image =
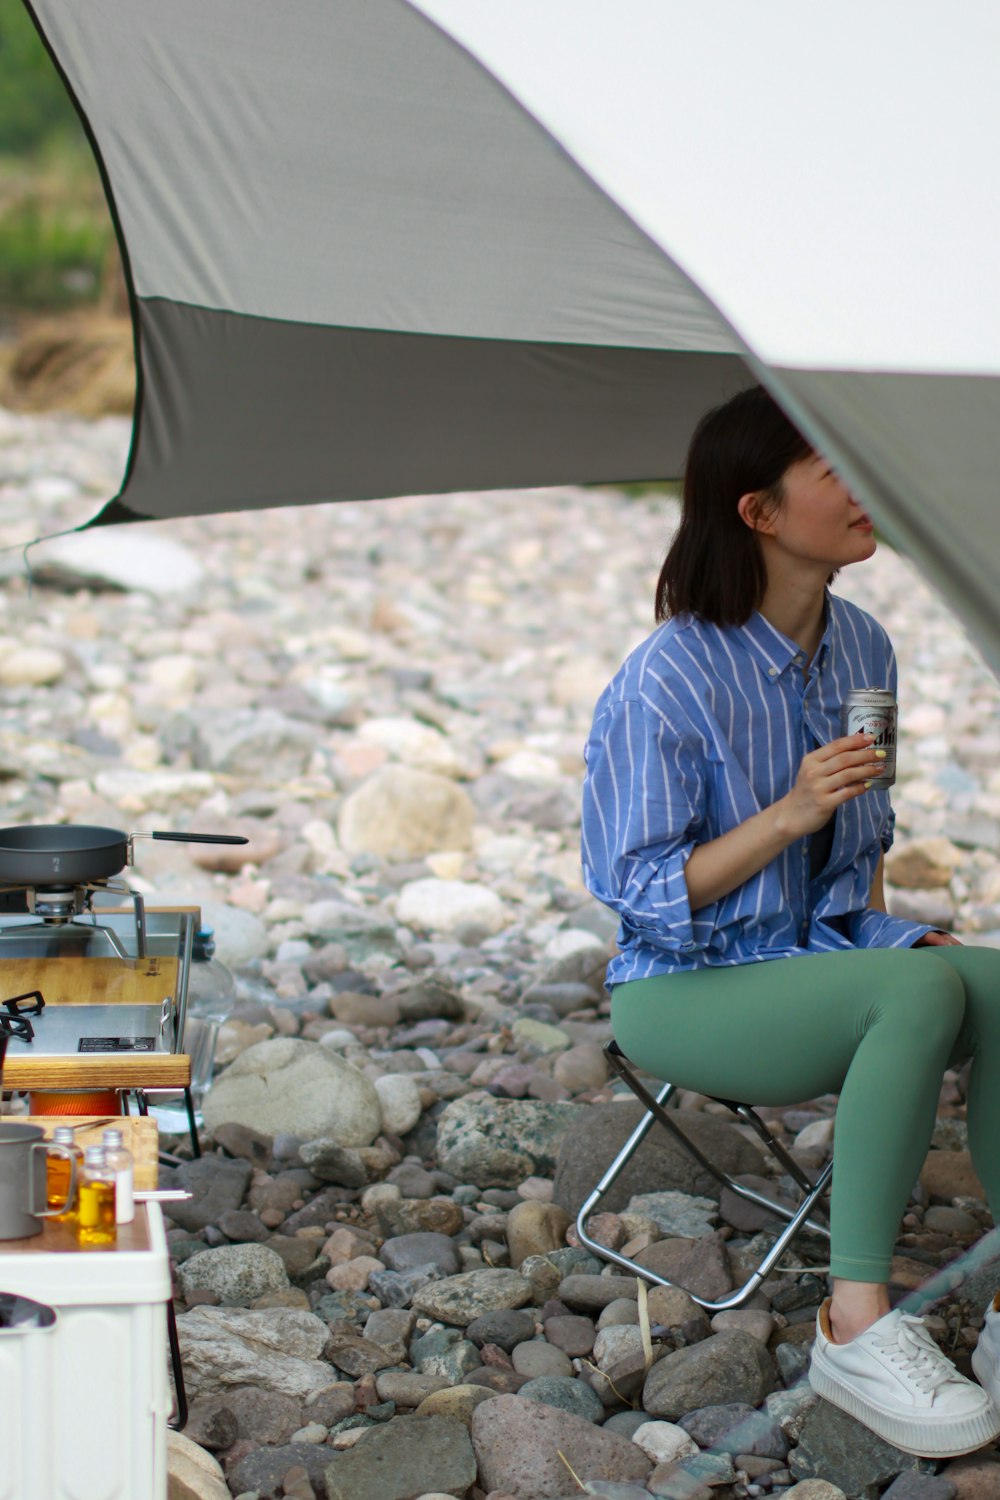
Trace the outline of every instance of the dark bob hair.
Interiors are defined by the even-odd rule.
[[[673,615],[691,614],[718,625],[743,625],[762,601],[768,580],[756,532],[742,520],[737,507],[742,494],[762,491],[766,502],[781,505],[781,478],[791,465],[812,455],[814,450],[762,386],[745,389],[702,417],[691,439],[685,465],[681,522],[661,569],[656,588],[656,618],[659,622]]]

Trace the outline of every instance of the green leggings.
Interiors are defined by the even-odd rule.
[[[868,1282],[887,1282],[894,1243],[909,1196],[929,1148],[944,1069],[971,1056],[967,1124],[973,1164],[986,1190],[994,1220],[1000,1224],[1000,949],[950,946],[936,948],[855,950],[657,976],[614,987],[611,1026],[626,1057],[654,1076],[706,1094],[764,1105],[785,1105],[839,1092],[831,1205],[831,1273],[837,1277]]]

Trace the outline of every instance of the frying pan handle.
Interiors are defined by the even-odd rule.
[[[187,832],[174,832],[155,831],[148,833],[134,833],[131,838],[148,837],[158,840],[185,842],[195,842],[211,844],[228,844],[243,845],[249,843],[249,838],[242,836],[215,834],[203,834]]]

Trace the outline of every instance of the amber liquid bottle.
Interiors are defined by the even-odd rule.
[[[47,1209],[62,1208],[68,1201],[70,1177],[70,1162],[66,1156],[50,1153],[47,1158]],[[84,1155],[83,1150],[75,1143],[74,1132],[71,1127],[57,1127],[53,1134],[53,1143],[70,1148],[75,1154],[78,1186]],[[75,1198],[71,1208],[59,1215],[57,1221],[75,1224],[78,1214],[78,1198]]]
[[[114,1170],[107,1162],[104,1149],[99,1146],[87,1147],[79,1181],[78,1194],[77,1240],[82,1247],[107,1247],[115,1244],[117,1237]]]

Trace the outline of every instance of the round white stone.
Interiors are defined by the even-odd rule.
[[[695,1454],[699,1451],[697,1445],[683,1428],[666,1421],[651,1421],[643,1424],[632,1434],[632,1441],[655,1463],[669,1463]]]
[[[22,647],[0,655],[0,683],[6,686],[39,686],[54,683],[62,677],[66,669],[66,659],[59,651],[43,647]]]
[[[384,1131],[399,1136],[406,1134],[419,1120],[422,1110],[419,1089],[411,1074],[388,1074],[375,1079],[375,1088],[378,1095],[382,1114],[382,1127]]]
[[[402,888],[397,904],[396,917],[403,925],[436,935],[455,936],[462,940],[477,934],[491,935],[500,931],[506,924],[506,913],[500,898],[487,887],[467,882],[430,878],[411,882]]]

